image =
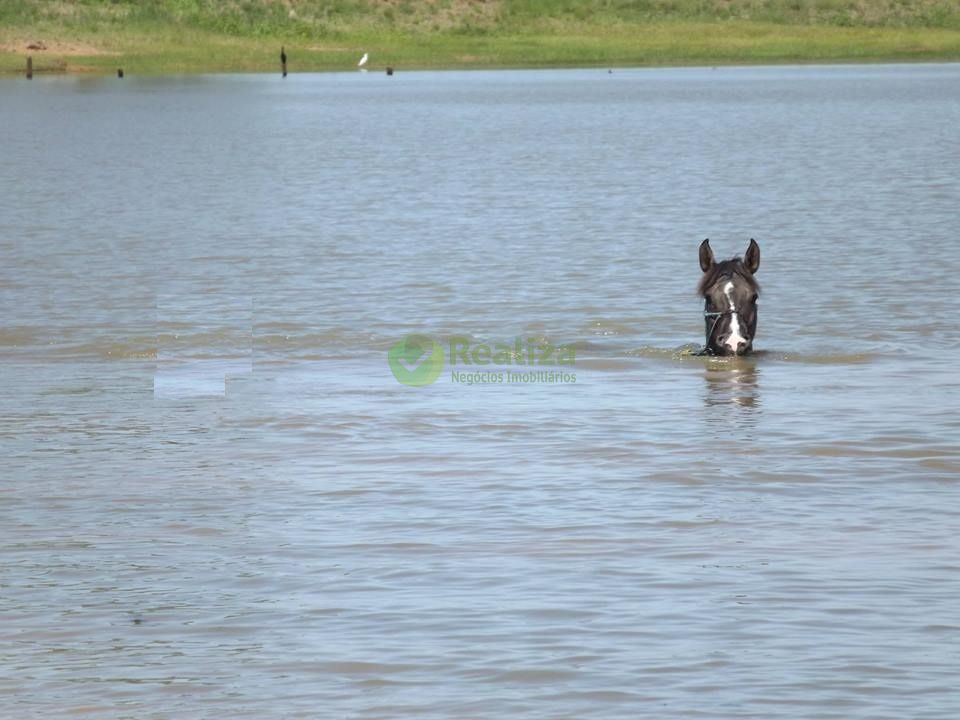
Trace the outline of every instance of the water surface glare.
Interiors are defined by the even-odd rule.
[[[956,223],[960,197],[960,65],[301,75],[1,80],[0,95],[0,698],[10,718],[705,718],[941,719],[959,718],[960,479]],[[719,258],[743,253],[751,236],[761,244],[759,329],[754,356],[733,361],[689,356],[703,336],[696,247],[708,236]],[[572,365],[444,365],[432,385],[404,386],[392,374],[387,352],[410,333],[436,341],[447,355],[451,337],[491,346],[549,342],[576,348]],[[576,377],[554,382],[499,382],[475,373],[559,371]],[[412,378],[423,365],[415,353],[400,359]]]

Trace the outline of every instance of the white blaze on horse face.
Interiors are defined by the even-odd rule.
[[[734,287],[732,280],[724,286],[723,290],[729,304],[730,318],[730,331],[724,343],[732,352],[736,352],[739,344],[747,342],[743,336],[742,337],[739,319],[732,296],[733,287]]]

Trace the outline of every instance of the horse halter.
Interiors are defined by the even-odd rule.
[[[710,311],[704,310],[703,314],[704,318],[715,318],[706,337],[706,343],[701,354],[714,354],[710,348],[710,341],[713,336],[720,318],[731,315],[738,312],[734,310],[718,311]]]
[[[741,312],[733,307],[728,309],[720,311],[703,310],[703,317],[706,319],[713,318],[713,322],[710,327],[710,329],[705,338],[706,342],[702,351],[697,354],[706,355],[712,355],[714,354],[710,347],[710,342],[714,335],[717,325],[722,317],[731,316]]]

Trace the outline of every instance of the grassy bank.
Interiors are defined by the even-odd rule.
[[[587,66],[960,59],[960,0],[627,0],[224,0],[0,0],[0,72],[22,72],[27,54],[33,57],[36,70],[110,72],[121,65],[129,73],[147,74],[188,72],[277,71],[279,46],[286,45],[291,71],[344,70],[353,68],[362,52],[370,52],[372,70],[392,65],[402,69],[429,68]]]

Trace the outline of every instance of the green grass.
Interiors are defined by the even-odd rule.
[[[28,53],[40,71],[66,63],[67,70],[111,72],[120,65],[129,73],[148,74],[190,72],[277,71],[279,46],[286,45],[291,71],[351,70],[362,52],[371,52],[371,70],[390,65],[403,69],[426,68],[589,66],[960,59],[960,0],[10,0],[0,0],[0,72],[21,72]],[[34,40],[45,40],[50,50],[30,52],[24,46]]]

